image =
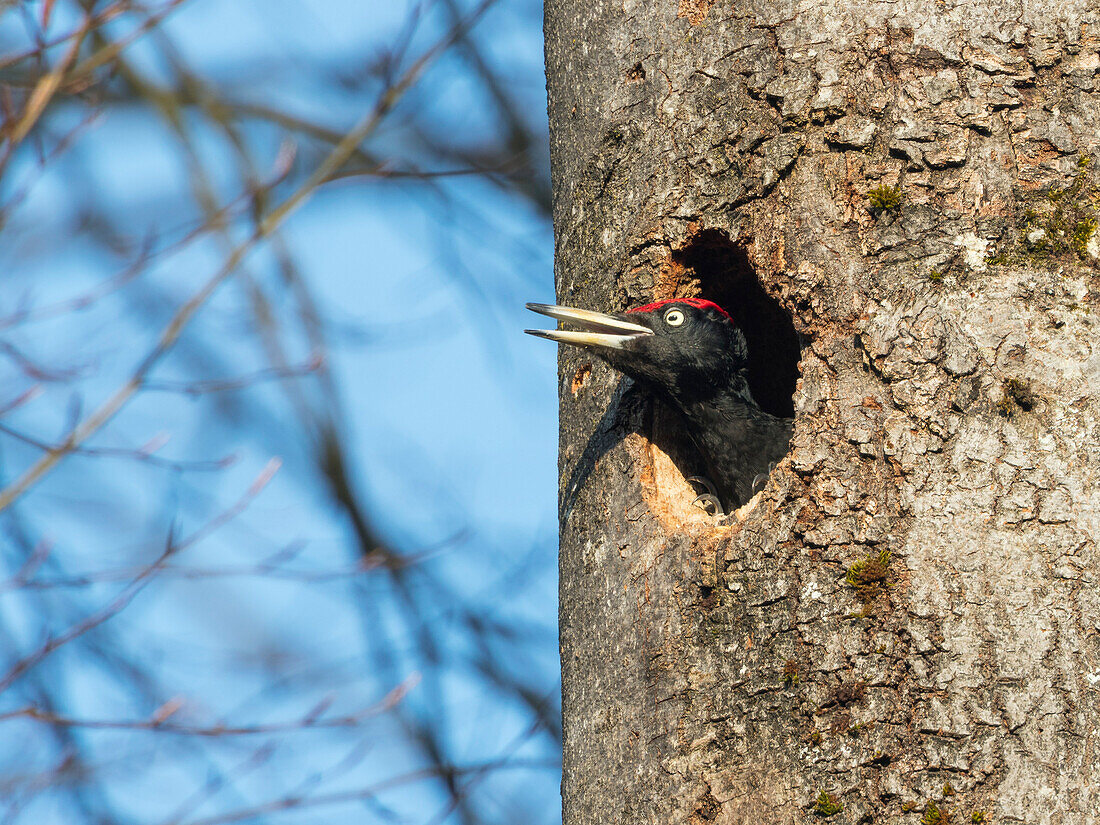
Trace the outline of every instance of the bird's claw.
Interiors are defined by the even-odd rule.
[[[776,467],[776,462],[769,462],[769,464],[766,472],[757,474],[752,480],[751,489],[754,494],[763,488],[775,467]]]
[[[708,479],[702,476],[692,476],[685,479],[701,493],[693,500],[692,504],[712,516],[721,516],[725,514],[715,487]]]
[[[703,492],[716,497],[717,491],[713,484],[706,477],[695,475],[685,479],[691,484]]]
[[[709,493],[705,493],[698,496],[693,500],[692,504],[701,509],[710,516],[721,516],[725,514],[719,499],[714,495]]]

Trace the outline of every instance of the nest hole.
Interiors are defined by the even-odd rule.
[[[701,297],[713,301],[727,310],[745,335],[749,352],[748,380],[754,399],[761,408],[772,415],[789,418],[794,416],[793,397],[798,379],[802,342],[789,314],[763,287],[744,247],[734,243],[723,230],[707,229],[695,234],[684,247],[671,253],[673,262],[684,268],[689,276],[697,281]]]

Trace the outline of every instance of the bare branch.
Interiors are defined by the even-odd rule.
[[[269,235],[351,156],[359,144],[375,129],[401,96],[415,81],[431,61],[437,57],[493,4],[496,0],[483,0],[463,26],[447,34],[410,66],[398,83],[385,91],[371,113],[339,142],[314,172],[290,195],[262,219],[250,237],[236,247],[221,268],[182,306],[164,329],[157,344],[140,363],[129,379],[94,412],[71,431],[58,448],[49,452],[33,465],[19,478],[0,492],[0,512],[6,509],[77,447],[111,421],[141,388],[151,370],[172,348],[187,325],[218,288],[230,277],[254,246]]]
[[[368,719],[390,711],[419,683],[421,676],[415,673],[393,689],[379,702],[354,713],[324,718],[316,711],[289,722],[248,725],[244,726],[225,723],[208,726],[191,725],[169,721],[183,706],[182,700],[174,700],[158,709],[149,719],[129,720],[101,720],[79,719],[41,710],[33,705],[0,714],[0,722],[25,719],[61,726],[101,730],[141,730],[200,737],[250,736],[302,732],[320,729],[355,728]]]

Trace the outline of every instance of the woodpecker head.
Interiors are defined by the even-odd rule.
[[[526,330],[529,334],[588,349],[615,368],[641,382],[657,386],[683,406],[706,399],[716,392],[733,392],[750,400],[744,375],[747,362],[745,338],[726,311],[711,301],[690,298],[661,301],[618,314],[608,314],[560,306],[528,303],[528,309],[577,326],[581,330]]]

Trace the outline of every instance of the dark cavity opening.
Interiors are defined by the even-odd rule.
[[[788,313],[762,287],[744,249],[736,244],[721,230],[707,229],[696,233],[683,248],[672,253],[673,261],[684,267],[699,283],[702,297],[719,304],[731,315],[746,337],[749,355],[748,381],[757,405],[772,415],[789,418],[794,416],[793,397],[799,373],[801,342]]]

